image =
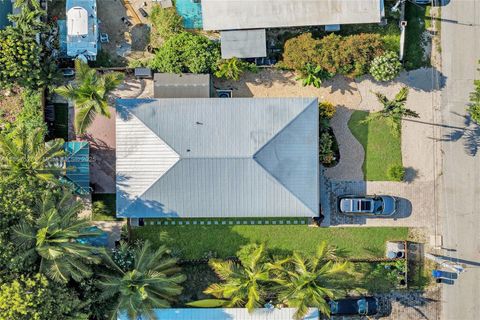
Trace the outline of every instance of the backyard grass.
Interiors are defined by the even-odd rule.
[[[318,228],[303,226],[286,225],[280,226],[267,225],[204,226],[188,226],[146,226],[133,229],[132,234],[134,239],[148,239],[156,245],[165,244],[173,250],[175,254],[185,259],[196,259],[210,257],[224,258],[234,256],[241,246],[250,243],[265,243],[272,254],[282,256],[288,255],[295,250],[309,254],[313,253],[321,241],[326,241],[344,251],[345,256],[352,258],[364,258],[383,257],[385,250],[385,240],[402,240],[408,238],[408,228],[401,227],[395,228]]]
[[[361,143],[365,151],[365,157],[363,165],[364,178],[368,181],[384,181],[391,180],[387,174],[389,167],[396,165],[402,165],[401,146],[401,137],[392,135],[390,128],[385,121],[380,119],[372,121],[366,124],[360,122],[367,117],[368,112],[362,111],[355,111],[352,115],[348,123],[349,128],[358,141]]]
[[[92,206],[93,210],[92,220],[97,221],[112,221],[117,220],[116,215],[116,194],[92,194]]]
[[[430,66],[430,62],[429,55],[424,55],[424,49],[425,41],[431,41],[423,38],[423,35],[426,30],[427,22],[430,19],[428,10],[426,6],[420,6],[408,1],[406,3],[405,14],[407,21],[405,45],[405,63],[404,65],[407,70],[411,70],[423,67],[427,67]]]

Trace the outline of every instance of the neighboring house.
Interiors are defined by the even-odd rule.
[[[255,0],[201,0],[202,10],[203,30],[220,30],[222,45],[222,58],[228,58],[235,56],[240,58],[261,57],[266,57],[265,29],[272,28],[311,26],[323,26],[347,24],[372,23],[380,23],[384,13],[384,7],[383,0]]]
[[[67,47],[67,56],[74,58],[78,57],[85,60],[96,60],[98,48],[98,24],[96,0],[66,0],[66,13],[67,19],[66,23],[67,33],[66,43]]]
[[[211,79],[210,74],[182,74],[160,73],[154,73],[154,98],[209,98],[211,94]]]
[[[264,308],[259,308],[250,313],[244,308],[168,308],[166,309],[155,309],[154,312],[158,319],[163,320],[292,320],[296,311],[295,308],[270,309]],[[317,308],[309,308],[307,315],[302,318],[304,320],[319,320],[320,314]],[[126,313],[121,313],[117,316],[117,320],[146,320],[151,318],[149,317],[134,319],[130,318]]]
[[[119,217],[136,218],[263,217],[319,217],[318,103],[316,98],[241,98],[231,99],[209,98],[188,99],[117,99],[116,126],[116,159],[117,213]]]

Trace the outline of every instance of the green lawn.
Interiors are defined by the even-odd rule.
[[[244,225],[228,226],[190,226],[146,226],[133,229],[133,239],[148,239],[157,245],[164,243],[180,256],[186,259],[192,259],[201,258],[214,255],[219,258],[234,256],[239,247],[248,243],[265,242],[272,253],[285,256],[296,250],[307,253],[313,253],[319,243],[324,240],[344,251],[346,256],[353,258],[383,257],[385,248],[385,241],[390,240],[408,239],[408,228],[317,228],[293,225],[273,226]]]
[[[405,69],[410,70],[430,66],[430,62],[428,57],[424,57],[424,52],[422,43],[425,41],[422,36],[426,29],[427,23],[425,22],[429,20],[429,11],[426,6],[419,6],[407,1],[406,4],[405,13],[407,21],[405,44]]]
[[[92,220],[97,221],[111,221],[116,220],[116,194],[92,194],[92,198],[93,212]]]
[[[363,167],[364,176],[366,181],[382,181],[391,180],[387,175],[387,169],[393,165],[402,165],[401,146],[401,137],[393,135],[389,126],[382,119],[374,120],[367,124],[361,123],[367,116],[369,112],[361,111],[355,111],[349,120],[348,125],[352,133],[362,145],[365,151],[365,157]]]

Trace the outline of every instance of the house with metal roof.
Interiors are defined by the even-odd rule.
[[[297,309],[293,308],[272,309],[264,308],[255,309],[253,312],[249,313],[246,308],[169,308],[165,309],[155,309],[154,313],[158,319],[165,320],[292,320]],[[306,320],[318,320],[320,315],[318,308],[309,308],[308,313],[301,319]],[[140,317],[136,319],[130,318],[125,312],[117,314],[117,320],[146,320],[151,318],[149,317]]]
[[[211,94],[211,79],[210,74],[192,74],[184,73],[180,74],[166,73],[154,73],[154,98],[209,98]]]
[[[384,5],[383,0],[257,0],[201,0],[203,30],[220,30],[222,45],[222,57],[227,58],[234,56],[241,58],[256,57],[266,57],[265,29],[272,28],[311,26],[322,26],[367,23],[380,23],[384,13]],[[259,42],[264,49],[259,51]]]
[[[79,57],[88,60],[96,60],[96,57],[98,49],[98,22],[96,0],[66,0],[66,14],[67,18],[66,22],[67,32],[67,37],[66,41],[67,47],[67,56],[74,58]]]
[[[116,107],[116,172],[117,216],[131,218],[268,217],[314,217],[319,216],[318,103],[316,98],[238,98],[230,99],[196,98],[192,99],[118,99]]]

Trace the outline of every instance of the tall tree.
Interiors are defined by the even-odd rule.
[[[480,80],[474,80],[474,91],[470,93],[470,104],[468,108],[468,110],[473,121],[477,123],[478,124],[480,124]]]
[[[213,299],[203,300],[192,303],[193,306],[206,307],[214,305],[223,305],[229,307],[245,307],[250,311],[262,306],[265,300],[267,294],[266,289],[266,284],[270,282],[269,271],[265,259],[265,245],[260,245],[253,244],[243,247],[237,254],[240,260],[240,264],[231,261],[211,260],[209,264],[214,271],[223,282],[212,284],[203,292],[213,295],[217,300]]]
[[[13,14],[9,15],[9,20],[15,23],[15,27],[22,32],[25,36],[35,36],[39,32],[46,31],[47,25],[41,20],[46,16],[46,12],[39,7],[23,5],[18,13],[14,15]]]
[[[36,209],[38,213],[38,218],[31,221],[24,220],[13,228],[12,237],[20,250],[21,254],[35,262],[38,261],[39,271],[55,281],[65,283],[72,279],[79,281],[84,278],[92,275],[90,264],[99,263],[101,259],[97,253],[100,249],[79,242],[78,239],[97,235],[97,232],[88,231],[89,223],[85,220],[78,219],[77,215],[81,207],[81,203],[72,201],[72,196],[67,193],[57,202],[54,196],[50,193],[46,193],[41,202]]]
[[[290,307],[297,308],[295,315],[295,319],[300,319],[308,313],[308,308],[313,307],[318,308],[320,312],[326,315],[330,315],[330,309],[326,299],[333,299],[339,297],[342,291],[343,283],[347,280],[351,270],[351,266],[349,262],[336,261],[331,259],[337,259],[335,249],[324,242],[319,245],[314,255],[308,257],[296,252],[290,258],[272,263],[269,267],[276,277],[273,278],[277,285],[275,289],[277,293],[279,301]]]
[[[146,241],[141,248],[136,248],[133,265],[116,260],[110,255],[105,256],[106,262],[112,272],[101,275],[99,282],[99,287],[103,290],[102,298],[106,299],[113,298],[116,302],[110,319],[117,319],[117,312],[126,312],[132,320],[141,315],[149,315],[152,319],[156,319],[152,309],[159,308],[168,308],[173,300],[181,293],[182,289],[180,285],[186,278],[183,274],[179,273],[180,269],[177,265],[177,259],[169,257],[167,247],[161,246],[156,250],[152,250],[150,242]]]
[[[37,128],[30,132],[26,127],[22,125],[15,131],[16,135],[12,135],[5,132],[0,133],[0,172],[5,172],[23,177],[28,176],[51,182],[57,182],[56,177],[64,171],[58,164],[58,158],[64,155],[63,145],[64,141],[61,139],[57,139],[44,143],[44,132],[42,128]]]
[[[102,75],[98,75],[95,69],[91,69],[87,64],[77,59],[75,62],[76,75],[75,84],[69,84],[55,89],[55,92],[74,102],[76,110],[75,127],[78,134],[83,134],[98,113],[109,118],[111,117],[107,100],[109,95],[123,80],[125,75],[115,72],[109,73]]]
[[[384,95],[380,93],[375,93],[378,101],[383,105],[383,109],[381,111],[372,113],[363,121],[368,122],[380,118],[386,120],[389,126],[391,127],[394,134],[399,134],[401,130],[401,119],[409,117],[417,118],[419,117],[418,113],[412,110],[405,107],[408,95],[408,87],[403,87],[396,95],[392,100],[389,99]]]

